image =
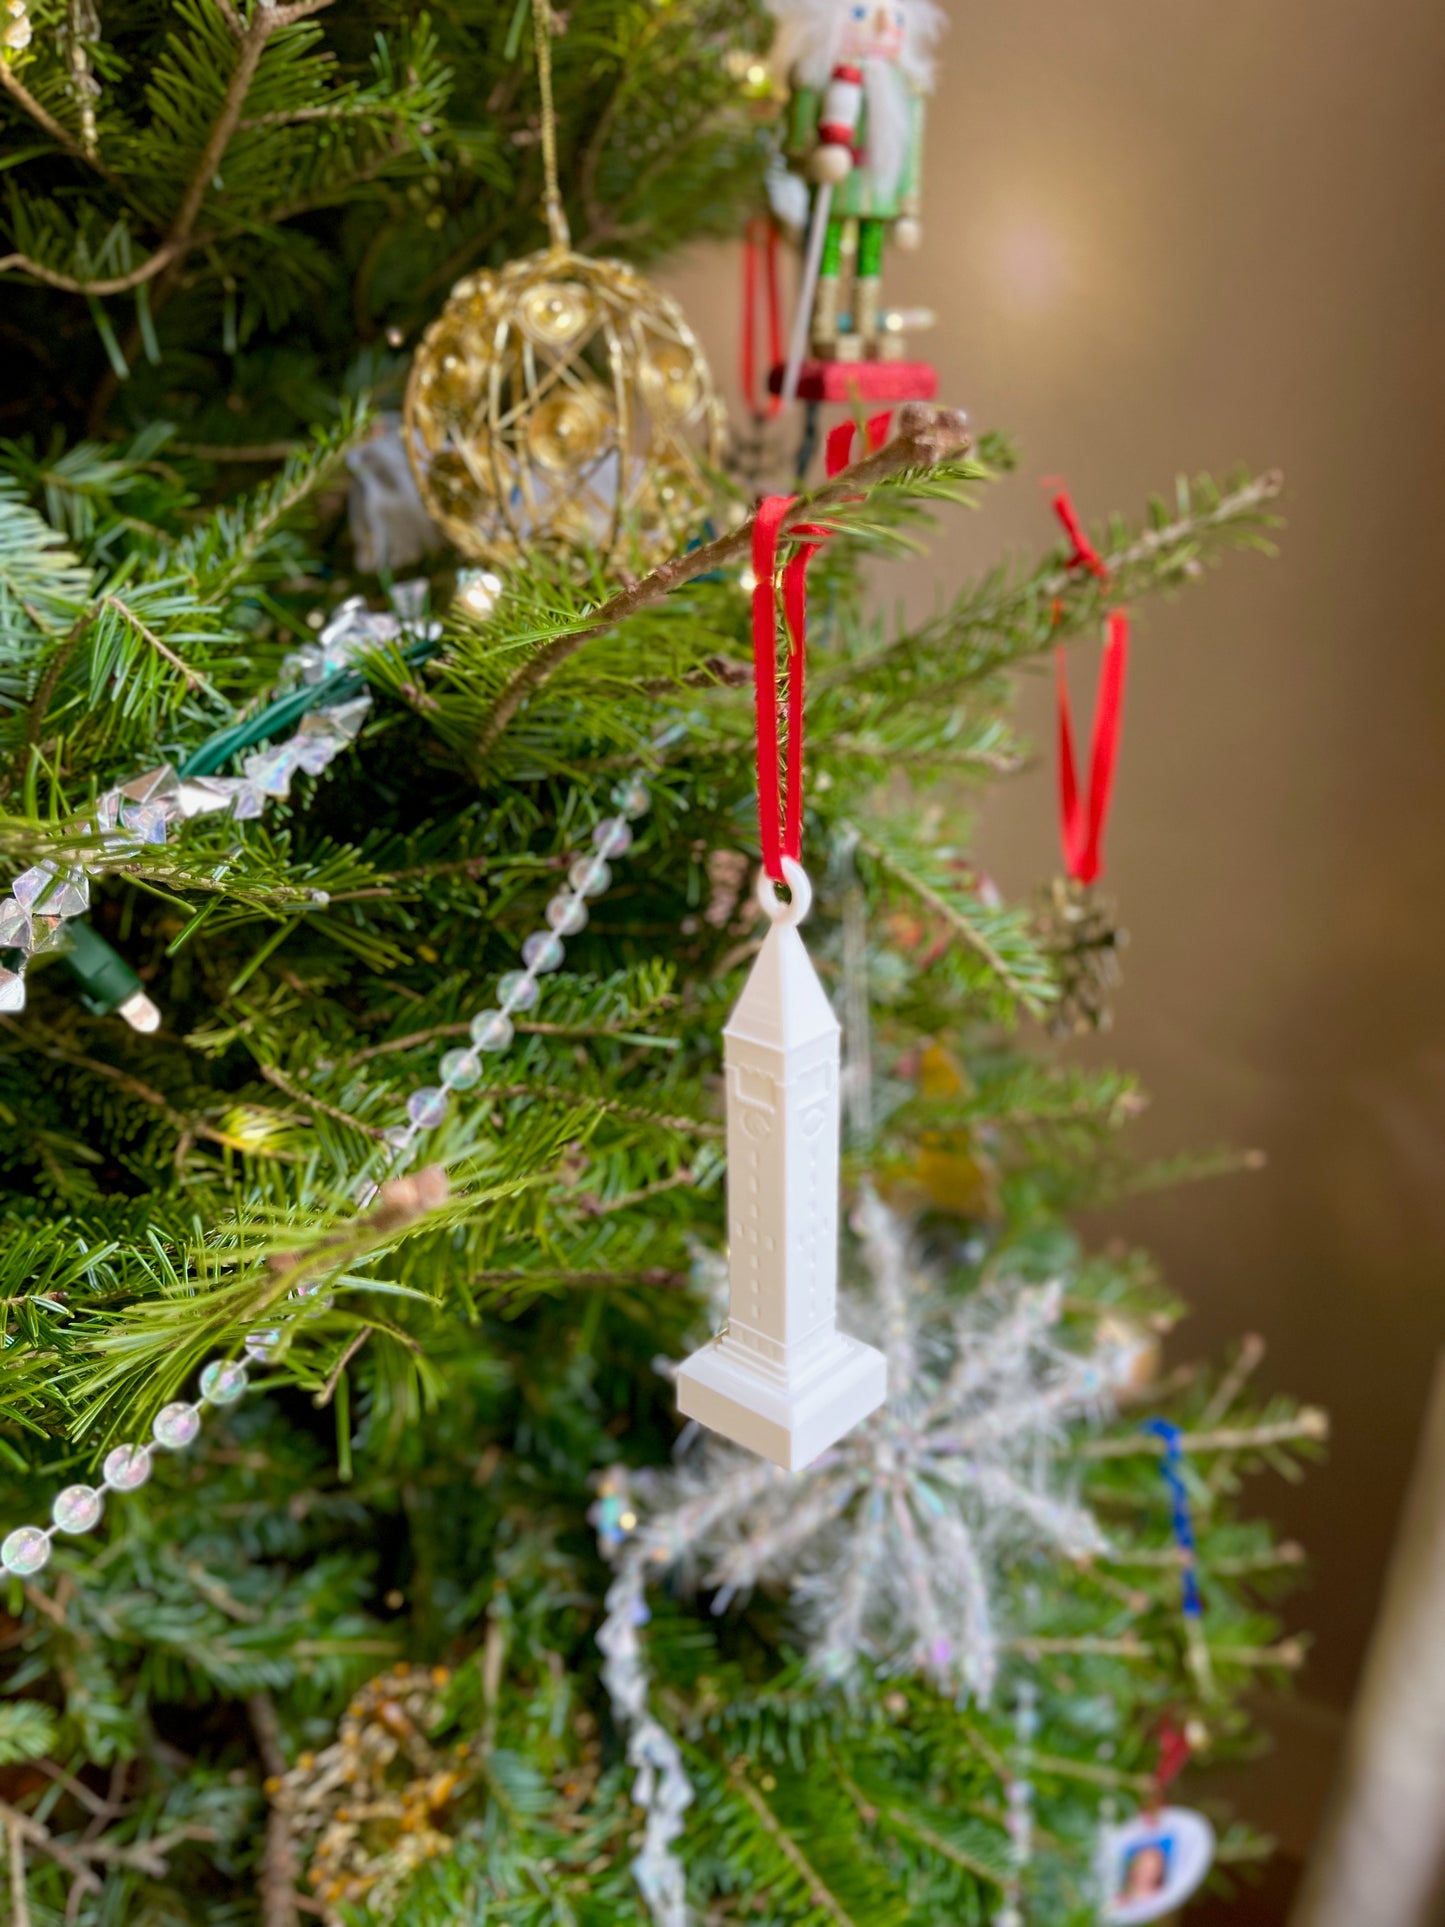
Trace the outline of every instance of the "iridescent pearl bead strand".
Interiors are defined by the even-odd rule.
[[[473,1088],[482,1079],[482,1056],[504,1052],[515,1039],[515,1015],[533,1009],[539,1001],[545,978],[560,969],[566,957],[566,939],[581,933],[589,921],[589,902],[603,894],[612,882],[611,862],[627,853],[633,843],[633,823],[650,809],[651,796],[641,775],[634,774],[615,785],[611,800],[618,813],[599,822],[592,832],[592,848],[573,855],[568,862],[566,886],[552,897],[545,909],[546,928],[530,934],[521,945],[522,969],[507,972],[498,982],[496,1004],[479,1012],[470,1022],[471,1046],[448,1051],[440,1060],[440,1083],[413,1090],[407,1101],[407,1123],[386,1132],[391,1170],[407,1158],[422,1134],[444,1123],[452,1094]],[[375,1186],[362,1197],[368,1202]]]
[[[450,1094],[473,1088],[482,1077],[482,1055],[503,1052],[515,1038],[513,1016],[536,1007],[544,978],[560,969],[565,959],[565,938],[578,934],[589,920],[588,904],[606,891],[612,880],[611,861],[625,854],[633,842],[632,824],[650,809],[650,794],[640,773],[618,782],[611,796],[617,814],[603,819],[592,832],[592,848],[570,857],[566,887],[551,898],[545,913],[546,928],[530,935],[521,946],[523,969],[506,972],[497,983],[496,1003],[471,1020],[471,1047],[448,1051],[440,1061],[440,1083],[413,1092],[407,1102],[408,1122],[386,1133],[385,1165],[378,1179],[363,1178],[359,1202],[370,1203],[384,1178],[401,1169],[422,1133],[445,1120]],[[149,1479],[155,1447],[181,1452],[198,1437],[204,1407],[233,1405],[248,1388],[248,1365],[265,1363],[281,1337],[278,1327],[255,1330],[246,1339],[242,1359],[214,1359],[201,1370],[199,1401],[169,1403],[155,1417],[151,1444],[117,1446],[106,1456],[100,1486],[69,1486],[56,1497],[50,1525],[17,1527],[0,1544],[0,1568],[23,1578],[39,1572],[48,1562],[56,1532],[79,1533],[92,1529],[101,1519],[105,1493],[135,1491]],[[298,1290],[293,1296],[304,1301],[315,1288]]]
[[[152,1470],[152,1455],[157,1447],[179,1452],[191,1444],[198,1435],[205,1407],[234,1405],[248,1387],[246,1363],[217,1359],[204,1366],[200,1376],[200,1394],[196,1403],[172,1402],[155,1415],[150,1444],[118,1444],[105,1457],[99,1486],[77,1484],[64,1488],[53,1502],[51,1523],[44,1527],[26,1525],[11,1531],[0,1544],[0,1568],[24,1578],[41,1571],[50,1559],[55,1533],[80,1534],[99,1524],[107,1492],[134,1492],[148,1480]]]

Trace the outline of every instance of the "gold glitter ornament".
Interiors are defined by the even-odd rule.
[[[1069,877],[1056,878],[1043,897],[1038,918],[1039,937],[1054,965],[1060,995],[1051,1012],[1048,1027],[1055,1037],[1079,1036],[1110,1029],[1112,1021],[1111,999],[1122,978],[1121,955],[1129,937],[1119,926],[1113,902],[1091,885]]]
[[[500,568],[535,550],[601,557],[644,569],[691,536],[708,499],[707,468],[721,460],[724,416],[704,356],[678,305],[624,263],[573,252],[559,193],[545,0],[534,0],[549,246],[537,253],[460,281],[418,347],[403,405],[405,445],[427,511],[457,547],[476,562]]]
[[[465,1794],[477,1772],[477,1753],[472,1741],[441,1748],[431,1736],[443,1714],[442,1690],[450,1680],[446,1669],[400,1666],[361,1687],[342,1716],[335,1741],[320,1753],[302,1753],[291,1771],[265,1789],[285,1819],[292,1843],[311,1850],[306,1880],[327,1927],[342,1920],[341,1905],[366,1906],[370,1918],[382,1923],[395,1917],[407,1884],[425,1862],[452,1852],[457,1823],[451,1816],[452,1803]]]

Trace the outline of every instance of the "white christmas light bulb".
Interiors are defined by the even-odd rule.
[[[836,1322],[840,1108],[839,1025],[797,930],[811,904],[811,888],[801,866],[785,857],[783,867],[793,900],[783,904],[764,875],[758,893],[772,925],[725,1031],[730,1314],[726,1331],[682,1364],[677,1379],[679,1411],[790,1471],[807,1465],[884,1402],[887,1366],[881,1353],[839,1332]]]

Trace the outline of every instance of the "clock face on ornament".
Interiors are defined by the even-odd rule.
[[[1167,1807],[1105,1830],[1101,1844],[1101,1866],[1105,1899],[1100,1918],[1112,1927],[1141,1927],[1171,1914],[1206,1878],[1214,1857],[1215,1834],[1207,1818],[1189,1809]]]

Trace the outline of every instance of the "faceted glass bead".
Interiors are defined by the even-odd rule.
[[[632,844],[634,834],[624,817],[605,818],[594,827],[593,842],[599,853],[605,858],[616,857],[626,852]]]
[[[230,807],[241,785],[234,778],[212,777],[196,777],[188,779],[181,785],[178,796],[178,806],[182,817],[187,819],[224,810]]]
[[[585,927],[588,920],[588,911],[585,903],[581,898],[566,892],[560,892],[549,901],[545,913],[548,924],[560,935],[565,936],[575,934]]]
[[[629,818],[636,818],[646,813],[650,807],[651,797],[646,785],[638,776],[618,782],[611,794],[611,799],[619,811]]]
[[[462,1049],[455,1049],[444,1054],[440,1062],[441,1075],[445,1084],[455,1090],[466,1090],[472,1088],[480,1079],[482,1068],[480,1060],[475,1053]]]
[[[112,1489],[123,1491],[135,1490],[146,1482],[152,1470],[149,1449],[126,1444],[117,1447],[108,1454],[103,1465],[104,1480]]]
[[[325,712],[313,713],[304,718],[294,742],[294,749],[297,763],[304,772],[313,776],[321,774],[345,747],[347,739],[333,726]]]
[[[424,1087],[411,1093],[406,1102],[407,1113],[412,1122],[424,1129],[434,1128],[443,1122],[447,1111],[447,1100],[445,1092],[435,1087]]]
[[[17,1013],[25,1008],[26,996],[24,976],[0,966],[0,1013],[11,1014]]]
[[[218,1405],[229,1405],[240,1399],[247,1389],[247,1372],[244,1364],[236,1361],[213,1360],[203,1368],[200,1378],[201,1393],[208,1402]]]
[[[22,873],[12,884],[12,896],[26,909],[42,909],[50,917],[61,918],[80,915],[89,905],[89,882],[83,870],[76,868],[59,877],[52,862],[44,861]]]
[[[511,971],[503,975],[498,984],[498,998],[502,1008],[508,1012],[531,1009],[537,1003],[540,988],[536,978],[527,971]]]
[[[163,764],[118,786],[121,796],[137,804],[148,804],[176,797],[179,787],[179,780],[175,771],[169,764]]]
[[[51,1548],[49,1537],[41,1528],[25,1526],[12,1531],[0,1545],[0,1563],[7,1571],[24,1577],[41,1570],[49,1560]]]
[[[510,1018],[501,1010],[488,1010],[478,1014],[471,1022],[471,1034],[478,1051],[495,1052],[506,1049],[513,1039],[514,1029]]]
[[[356,595],[347,598],[340,603],[320,632],[320,644],[325,651],[353,640],[370,640],[366,619],[369,613],[364,596]]]
[[[80,1484],[66,1487],[57,1495],[52,1508],[52,1520],[57,1529],[70,1533],[82,1533],[92,1529],[99,1521],[103,1508],[103,1492],[86,1485]]]
[[[32,920],[27,911],[13,898],[6,898],[0,905],[0,949],[13,948],[28,952],[33,942]]]
[[[249,781],[240,785],[236,791],[233,806],[233,814],[238,820],[258,819],[264,812],[264,798],[261,791]]]
[[[565,957],[565,947],[560,937],[550,930],[532,933],[523,943],[521,952],[524,962],[531,972],[543,974],[559,969]]]
[[[163,803],[146,803],[142,804],[127,804],[120,812],[121,823],[140,843],[148,845],[163,845],[166,840],[167,809]]]
[[[352,740],[359,734],[371,705],[370,694],[364,694],[348,702],[326,709],[323,713],[328,723],[333,726],[348,740]]]
[[[12,895],[25,909],[33,909],[45,898],[56,882],[55,866],[46,860],[17,875],[12,886]]]
[[[156,1416],[153,1426],[153,1436],[159,1444],[173,1450],[184,1449],[194,1441],[200,1430],[200,1414],[196,1407],[186,1402],[177,1402],[166,1405]]]
[[[249,782],[263,793],[279,798],[286,798],[297,764],[297,760],[292,743],[288,742],[250,755],[243,760],[243,769]]]
[[[568,880],[573,890],[586,897],[600,896],[609,888],[612,878],[610,867],[600,855],[581,855],[574,860],[568,871]]]
[[[43,862],[24,871],[15,880],[12,886],[12,895],[26,909],[32,909],[52,883],[55,874],[53,865]]]
[[[47,914],[37,914],[32,917],[32,935],[29,953],[33,956],[59,948],[63,941],[63,925],[61,917]]]
[[[83,914],[89,906],[90,896],[88,878],[83,870],[75,869],[54,884],[45,897],[42,907],[47,915],[59,918],[70,918]]]

